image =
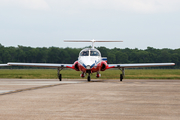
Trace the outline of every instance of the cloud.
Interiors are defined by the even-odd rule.
[[[86,9],[93,10],[108,10],[125,11],[129,12],[146,13],[156,13],[171,12],[180,10],[180,1],[178,0],[75,0],[62,0],[58,2],[57,1],[57,0],[48,0],[50,4],[51,3],[54,3],[52,2],[56,1],[56,6],[60,8],[58,9],[65,10],[75,12],[75,11],[82,12],[82,10],[88,10]]]
[[[180,1],[176,0],[135,0],[137,1],[131,0],[125,0],[127,1],[121,0],[120,3],[121,4],[122,4],[120,9],[124,10],[137,12],[144,13],[157,13],[168,12],[177,11],[179,9],[180,5]]]
[[[69,14],[83,13],[83,11],[92,10],[90,11],[101,10],[111,10],[127,12],[146,13],[161,13],[179,11],[180,9],[180,0],[0,0],[0,7],[14,7],[27,9],[38,10],[49,10],[51,5],[51,10],[54,10],[58,12],[71,13]]]
[[[46,1],[44,0],[0,0],[0,6],[3,7],[10,7],[15,8],[13,7],[20,8],[28,9],[37,10],[46,10],[50,9],[50,8]]]

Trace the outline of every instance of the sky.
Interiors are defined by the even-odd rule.
[[[17,47],[18,45],[36,47],[64,47],[80,48],[91,45],[91,43],[72,43],[62,42],[65,40],[93,40],[91,39],[100,40],[122,40],[122,43],[95,43],[95,47],[104,46],[108,48],[131,48],[146,49],[148,46],[160,49],[165,48],[176,49],[180,48],[180,0],[0,0],[0,43],[4,46],[12,46]]]

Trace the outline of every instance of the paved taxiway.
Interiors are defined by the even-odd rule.
[[[118,80],[94,80],[91,82],[86,82],[86,80],[64,80],[60,83],[58,80],[50,79],[0,79],[0,119],[56,119],[118,119],[131,120],[129,119],[148,120],[157,119],[164,120],[176,120],[180,119],[180,80],[128,80],[124,79],[123,83]]]

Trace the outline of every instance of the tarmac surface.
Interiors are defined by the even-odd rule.
[[[124,79],[122,83],[118,80],[92,80],[92,82],[88,82],[85,80],[77,80],[75,79],[59,81],[56,79],[0,79],[0,120],[15,119],[21,120],[28,119],[40,119],[47,120],[51,119],[55,120],[64,119],[107,119],[136,120],[180,120],[180,80],[140,80],[132,79],[134,80]]]

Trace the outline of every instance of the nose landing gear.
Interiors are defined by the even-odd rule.
[[[85,73],[88,73],[87,81],[90,82],[91,80],[91,76],[90,78],[91,71],[89,70]]]
[[[90,74],[88,74],[87,81],[90,82],[91,80]]]

